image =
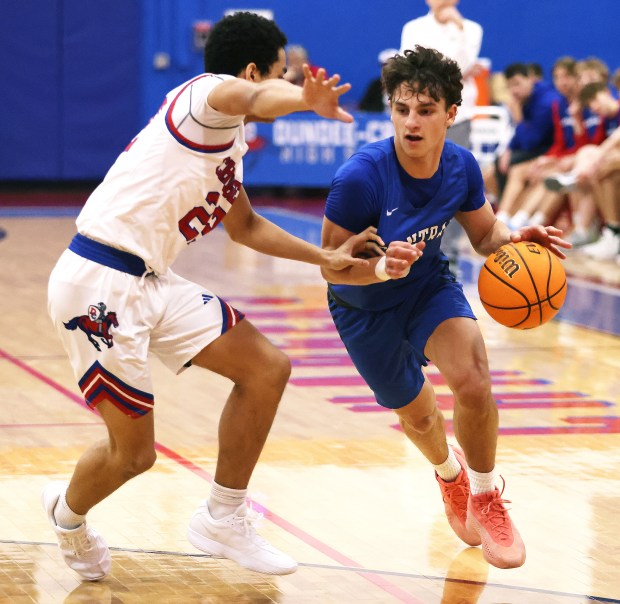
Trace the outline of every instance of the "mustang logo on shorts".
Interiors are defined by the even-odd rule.
[[[69,330],[75,330],[78,328],[84,332],[89,340],[98,351],[102,351],[99,343],[93,336],[100,338],[110,349],[113,345],[113,337],[110,333],[110,327],[118,327],[119,324],[115,312],[106,312],[107,307],[102,301],[97,304],[89,306],[88,310],[88,314],[74,317],[64,324],[65,328]]]

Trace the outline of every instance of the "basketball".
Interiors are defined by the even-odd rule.
[[[565,271],[559,259],[545,247],[533,242],[519,242],[506,244],[490,255],[481,269],[478,280],[478,288],[480,299],[485,309],[494,320],[507,327],[517,329],[531,329],[545,324],[555,316],[565,301],[567,286]]]

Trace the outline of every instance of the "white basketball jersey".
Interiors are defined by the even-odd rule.
[[[243,116],[229,116],[216,111],[207,104],[207,97],[212,89],[231,75],[202,74],[169,92],[160,110],[118,158],[101,183],[88,199],[76,222],[79,233],[107,245],[130,252],[143,259],[148,269],[160,274],[165,272],[180,252],[199,237],[211,231],[227,213],[238,194],[243,177],[242,158],[247,150],[244,135]]]

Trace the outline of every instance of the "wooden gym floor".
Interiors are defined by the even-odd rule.
[[[218,415],[231,384],[195,368],[176,378],[154,359],[158,461],[152,470],[132,481],[93,510],[88,517],[113,547],[112,576],[100,583],[83,583],[63,564],[40,504],[40,491],[49,480],[68,478],[82,449],[106,433],[100,418],[85,407],[46,312],[46,282],[52,266],[74,233],[74,212],[3,211],[0,224],[9,234],[0,243],[0,550],[0,603],[50,602],[129,603],[423,603],[575,604],[589,602],[620,602],[620,289],[620,267],[612,263],[591,267],[575,258],[566,263],[573,276],[562,318],[530,332],[511,331],[492,322],[481,308],[473,284],[466,287],[487,341],[501,424],[497,469],[506,480],[505,497],[512,500],[512,515],[525,541],[529,556],[522,569],[498,570],[485,564],[479,548],[466,548],[449,529],[432,470],[396,426],[395,415],[378,407],[348,360],[326,310],[324,287],[317,268],[259,256],[230,242],[221,229],[187,250],[175,269],[208,286],[237,307],[293,359],[294,370],[276,421],[250,486],[254,506],[265,515],[261,534],[301,562],[296,574],[276,578],[247,571],[226,560],[211,559],[194,550],[184,537],[187,523],[199,501],[207,496],[214,469]],[[266,209],[264,213],[311,240],[319,238],[317,217]],[[452,400],[439,375],[429,369],[447,419],[451,418]],[[481,259],[464,260],[464,275],[474,282]]]

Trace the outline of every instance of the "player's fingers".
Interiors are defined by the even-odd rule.
[[[326,73],[324,68],[319,68],[316,73],[315,78],[318,84],[323,84],[323,81],[324,83]]]
[[[404,271],[413,263],[405,259],[393,257],[389,257],[386,261],[386,268],[390,268],[391,270],[400,271]]]
[[[365,259],[352,257],[350,264],[356,266],[361,266],[365,267],[370,265],[369,261]]]
[[[407,264],[411,264],[414,262],[422,255],[422,251],[415,247],[409,248],[395,247],[391,249],[390,257],[396,260],[404,260]]]
[[[327,80],[327,84],[332,87],[336,87],[342,77],[338,74],[334,74]]]
[[[346,83],[342,85],[334,88],[333,90],[340,96],[344,94],[349,91],[352,87],[350,83]]]
[[[375,256],[384,256],[385,254],[384,247],[377,242],[373,241],[367,241],[365,245],[365,250],[371,253]]]
[[[557,246],[562,247],[566,249],[570,249],[574,246],[571,243],[559,237],[554,236],[550,236],[549,238],[549,242]]]
[[[552,226],[548,226],[546,227],[545,228],[546,232],[551,235],[562,235],[563,231],[560,229],[556,227]]]
[[[347,123],[352,123],[354,120],[353,116],[340,107],[338,107],[336,112],[335,119],[337,119],[340,121]]]
[[[367,240],[371,240],[377,242],[379,245],[384,246],[384,243],[381,237],[378,235],[376,227],[368,227],[363,233],[363,234]]]
[[[559,258],[563,260],[566,259],[566,255],[554,245],[549,245],[548,248],[550,252],[551,252]]]

